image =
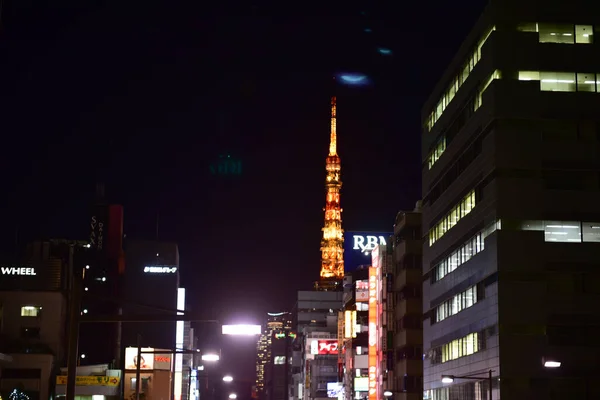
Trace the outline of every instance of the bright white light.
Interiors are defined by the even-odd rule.
[[[234,393],[233,393],[229,395],[229,399],[236,399],[237,397],[238,396]]]
[[[88,265],[86,265],[85,268],[88,269],[91,267]]]
[[[201,365],[197,367],[197,370],[202,371],[204,370],[204,366],[202,365]]]
[[[103,282],[106,281],[106,277],[102,277],[102,280]]]
[[[233,377],[228,375],[226,376],[224,376],[223,379],[224,382],[231,382],[233,381]]]
[[[87,308],[86,310],[85,308],[83,311],[84,314],[87,314],[88,312]]]
[[[88,287],[84,287],[86,288],[83,290],[88,291],[89,290]]]
[[[454,378],[449,376],[443,376],[442,379],[442,383],[452,383],[454,380]]]
[[[201,358],[203,362],[204,361],[212,361],[210,362],[218,361],[220,360],[220,356],[217,354],[203,354]]]
[[[545,361],[544,363],[544,367],[549,368],[557,368],[561,366],[561,362],[557,361]]]
[[[87,244],[83,247],[89,248],[92,246],[89,244]]]
[[[261,325],[255,325],[240,324],[236,325],[222,325],[222,335],[239,335],[252,336],[261,334]]]
[[[384,393],[383,393],[385,397],[390,397],[394,394],[390,391],[384,391]]]
[[[83,359],[87,356],[85,354],[81,354],[80,357],[81,358]]]

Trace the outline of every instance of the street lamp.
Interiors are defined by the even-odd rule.
[[[233,400],[237,398],[237,395],[235,393],[231,393],[230,395],[229,393],[229,399],[232,399]]]
[[[481,380],[485,378],[474,376],[464,376],[446,375],[442,375],[442,383],[452,383],[456,379],[477,380]],[[492,372],[494,372],[494,370],[489,370],[488,373],[488,381],[489,389],[488,400],[492,400],[492,382],[493,384],[492,376]]]
[[[261,334],[261,325],[238,324],[234,325],[222,325],[222,335],[247,336],[256,336]]]
[[[228,382],[228,383],[233,381],[233,377],[228,375],[227,375],[222,378],[224,382]]]
[[[388,390],[387,390],[385,391],[384,391],[383,395],[386,397],[391,397],[393,394],[394,393]]]
[[[558,368],[561,366],[561,362],[556,360],[549,360],[543,359],[543,364],[545,368]]]

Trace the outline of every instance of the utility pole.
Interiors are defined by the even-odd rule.
[[[141,336],[139,333],[137,336],[137,359],[135,363],[136,367],[136,383],[135,396],[136,400],[140,400],[140,393],[141,363],[142,355],[141,340]]]
[[[78,361],[79,318],[81,301],[81,281],[78,277],[74,276],[72,280],[71,293],[69,308],[69,330],[68,345],[67,368],[67,373],[66,400],[75,400],[76,373]]]

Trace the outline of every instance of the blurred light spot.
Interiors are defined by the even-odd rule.
[[[383,55],[391,55],[392,53],[393,52],[389,49],[385,48],[378,48],[378,52]]]
[[[366,75],[358,73],[343,73],[338,75],[339,81],[344,84],[348,85],[357,86],[361,86],[366,85],[370,82]]]
[[[373,32],[372,31],[370,28],[366,28],[365,27],[364,32],[369,33]]]

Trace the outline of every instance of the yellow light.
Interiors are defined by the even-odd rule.
[[[345,310],[344,327],[344,338],[348,339],[352,337],[352,312],[348,310],[346,312]]]

